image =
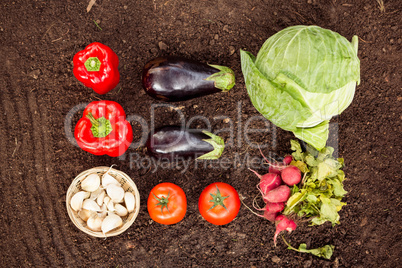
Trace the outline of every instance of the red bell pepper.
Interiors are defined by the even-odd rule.
[[[98,42],[90,43],[84,50],[78,52],[73,59],[73,72],[75,77],[87,87],[92,88],[97,94],[105,94],[117,86],[120,79],[120,75],[118,70],[119,60],[115,52],[109,47]]]
[[[83,113],[83,117],[77,122],[75,129],[75,138],[80,148],[95,155],[102,155],[106,154],[110,156],[115,157],[122,155],[129,147],[133,139],[132,127],[126,119],[126,115],[122,107],[117,103],[113,101],[107,101],[103,100],[91,102],[85,109]]]

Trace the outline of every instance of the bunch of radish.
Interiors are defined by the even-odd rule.
[[[276,246],[276,240],[279,233],[286,230],[290,233],[292,231],[296,229],[297,225],[293,220],[289,219],[284,215],[280,214],[285,207],[285,205],[291,194],[291,190],[288,186],[293,186],[301,182],[301,171],[296,166],[290,165],[293,159],[292,156],[288,155],[280,162],[272,163],[264,157],[266,161],[270,164],[269,173],[262,175],[251,169],[249,169],[259,177],[260,181],[257,185],[257,187],[261,194],[265,204],[265,208],[259,208],[255,203],[255,198],[252,206],[259,211],[263,211],[263,215],[253,212],[253,213],[270,221],[275,223],[276,227],[276,231],[274,237],[274,243]]]

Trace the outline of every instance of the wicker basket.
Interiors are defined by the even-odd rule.
[[[137,188],[135,184],[128,175],[121,171],[105,166],[97,167],[85,171],[79,174],[72,182],[67,192],[66,199],[66,205],[69,217],[78,229],[92,236],[104,238],[118,235],[122,233],[128,229],[132,225],[136,218],[139,212],[140,200],[140,196]],[[101,232],[96,232],[91,230],[87,227],[86,222],[79,217],[77,212],[72,209],[70,203],[72,196],[79,191],[81,191],[81,181],[89,175],[95,173],[99,174],[100,176],[107,172],[110,168],[109,174],[118,180],[121,184],[124,190],[127,191],[132,192],[135,198],[135,207],[134,211],[130,213],[126,216],[122,217],[123,225],[119,228],[111,231],[105,234]]]

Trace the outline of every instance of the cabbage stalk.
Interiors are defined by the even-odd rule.
[[[267,39],[255,58],[251,53],[241,50],[241,65],[248,94],[254,107],[267,119],[277,126],[285,130],[293,132],[296,137],[306,142],[319,150],[325,147],[328,138],[329,126],[329,119],[343,112],[352,102],[355,92],[356,85],[360,84],[360,62],[357,56],[358,44],[358,37],[354,35],[350,43],[346,38],[335,32],[315,26],[307,26],[299,25],[289,27],[279,32]]]

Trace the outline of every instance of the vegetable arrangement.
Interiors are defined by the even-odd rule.
[[[305,217],[314,225],[320,225],[328,221],[334,225],[339,223],[339,212],[345,204],[342,200],[346,193],[343,187],[345,175],[342,169],[344,163],[342,158],[334,159],[332,147],[325,147],[328,138],[329,120],[344,111],[350,104],[354,96],[355,88],[360,82],[360,63],[357,56],[358,38],[354,36],[351,43],[337,33],[315,26],[299,26],[287,27],[268,39],[255,57],[249,52],[241,51],[241,66],[248,94],[255,108],[265,117],[279,127],[293,132],[295,136],[308,144],[304,152],[298,141],[291,140],[292,155],[285,156],[282,162],[271,162],[264,157],[269,164],[269,173],[262,175],[253,170],[260,180],[257,186],[265,205],[262,209],[253,200],[253,208],[264,213],[260,214],[250,209],[253,213],[275,223],[274,245],[281,231],[293,232],[297,227],[297,221]],[[210,65],[184,58],[168,56],[155,58],[144,66],[142,74],[142,85],[147,94],[158,100],[169,101],[182,101],[223,91],[229,91],[235,84],[234,72],[228,66]],[[123,109],[118,103],[110,101],[97,101],[89,103],[75,129],[75,135],[78,145],[84,150],[96,155],[120,156],[127,150],[133,139],[132,129]],[[122,225],[121,218],[134,209],[134,199],[106,173],[101,178],[97,175],[87,177],[82,183],[83,191],[78,192],[71,200],[71,207],[86,221],[89,228],[106,233]],[[150,133],[146,143],[147,153],[156,158],[176,159],[174,158],[218,159],[224,151],[224,139],[209,132],[172,126],[164,126]],[[92,43],[74,56],[74,75],[86,86],[101,94],[105,94],[119,84],[118,57],[110,48],[99,43]],[[237,192],[231,185],[221,182],[216,182],[207,186],[202,192],[198,201],[199,212],[206,221],[216,225],[228,224],[237,217],[241,202]],[[155,186],[148,195],[147,207],[151,220],[166,225],[176,224],[184,219],[187,209],[187,200],[184,191],[176,184],[165,182]],[[307,249],[305,243],[295,248],[284,240],[290,249],[330,259],[335,246],[329,245],[315,249]]]
[[[328,136],[329,119],[343,112],[350,104],[354,96],[356,84],[360,84],[360,63],[357,56],[358,44],[358,37],[354,36],[351,43],[337,33],[317,26],[303,26],[299,25],[286,28],[267,39],[255,58],[250,52],[241,51],[241,66],[249,96],[254,106],[263,116],[282,129],[292,131],[296,137],[306,142],[319,150],[325,147]]]

